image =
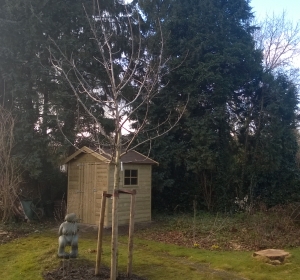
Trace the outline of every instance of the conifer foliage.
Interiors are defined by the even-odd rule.
[[[211,210],[222,210],[234,208],[234,199],[248,197],[252,208],[259,199],[269,204],[282,203],[300,194],[297,185],[298,172],[295,162],[296,149],[294,132],[296,118],[297,88],[284,74],[274,75],[265,73],[262,63],[262,52],[256,49],[253,34],[258,27],[252,26],[253,16],[248,2],[243,0],[175,1],[150,1],[152,5],[144,6],[150,18],[152,12],[162,16],[162,23],[168,36],[167,51],[171,57],[169,65],[170,69],[180,60],[181,66],[172,70],[164,81],[167,86],[163,88],[164,98],[158,101],[153,121],[156,122],[167,106],[173,106],[188,94],[190,99],[185,116],[177,127],[169,135],[152,146],[152,156],[162,164],[154,175],[154,203],[158,209],[162,205],[169,210],[179,209],[183,210],[191,209],[191,203],[196,197],[204,208]]]

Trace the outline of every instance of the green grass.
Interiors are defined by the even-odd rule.
[[[33,235],[29,237],[25,238],[21,238],[9,243],[0,246],[0,257],[1,269],[0,271],[1,279],[35,279],[32,277],[37,277],[37,279],[41,279],[41,274],[43,270],[47,265],[50,260],[53,261],[56,249],[52,238],[46,234],[39,235]]]
[[[187,274],[189,279],[234,279],[234,276],[239,277],[245,277],[249,279],[299,279],[300,271],[298,264],[300,260],[300,249],[288,250],[292,253],[292,257],[284,264],[279,266],[270,265],[252,257],[252,252],[246,252],[228,251],[224,252],[201,250],[157,243],[158,242],[148,242],[145,247],[145,240],[136,240],[136,244],[137,248],[143,248],[135,250],[135,258],[141,258],[145,256],[145,262],[149,265],[153,263],[157,264],[157,260],[159,260],[158,267],[155,271],[143,270],[138,274],[143,275],[152,279],[186,279]],[[135,260],[137,271],[142,264],[141,260]],[[214,270],[223,270],[226,272],[218,271]]]
[[[147,229],[138,234],[147,239],[159,240],[170,243],[192,247],[194,243],[198,244],[200,248],[210,249],[219,248],[222,250],[256,250],[268,248],[293,248],[300,247],[300,240],[299,235],[300,227],[300,223],[293,220],[291,216],[292,211],[291,206],[287,207],[278,206],[265,212],[257,212],[251,215],[244,213],[237,213],[233,215],[217,214],[212,214],[205,212],[198,212],[195,221],[192,214],[180,214],[169,216],[156,216],[156,222],[152,228]]]
[[[226,279],[230,280],[246,278],[256,280],[264,279],[272,280],[283,279],[288,280],[299,279],[300,271],[300,248],[295,248],[288,251],[293,255],[283,265],[277,266],[273,266],[256,259],[252,257],[252,252],[238,251],[214,251],[204,250],[197,248],[190,248],[146,240],[141,238],[135,238],[134,245],[133,273],[151,279]],[[44,230],[43,231],[0,245],[0,279],[12,280],[25,279],[23,280],[41,279],[44,271],[51,270],[59,265],[61,260],[56,257],[57,247],[57,239],[56,232]],[[71,261],[95,261],[95,253],[92,252],[96,247],[96,237],[93,235],[86,236],[79,239],[79,258],[75,260],[66,260],[66,265]],[[125,272],[127,259],[127,236],[120,236],[119,241],[119,270]],[[110,237],[106,235],[104,239],[103,256],[103,263],[109,267],[110,255]]]

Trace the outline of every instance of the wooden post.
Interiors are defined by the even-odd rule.
[[[196,220],[197,204],[197,199],[196,201],[197,196],[195,196],[195,199],[193,201],[193,208],[194,212],[193,223],[193,243],[195,246],[196,242]]]
[[[130,214],[129,229],[128,249],[128,254],[127,273],[127,277],[131,277],[132,273],[132,267],[133,249],[133,244],[134,226],[135,207],[136,194],[136,190],[133,190],[131,196]]]
[[[118,202],[119,194],[118,190],[115,189],[113,193],[113,197],[112,214],[112,231],[111,250],[111,263],[110,280],[116,280],[117,276],[118,253]]]
[[[100,213],[99,225],[98,232],[97,250],[96,255],[96,261],[95,274],[96,276],[100,274],[101,257],[102,249],[103,228],[104,224],[105,212],[106,202],[107,192],[105,191],[103,191],[101,204]]]

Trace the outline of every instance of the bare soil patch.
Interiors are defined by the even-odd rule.
[[[0,244],[4,244],[9,242],[22,236],[26,235],[26,233],[25,233],[21,231],[22,232],[15,231],[11,231],[1,230],[0,228]]]
[[[94,276],[95,267],[94,263],[88,261],[82,260],[64,260],[66,261],[61,261],[60,265],[57,269],[44,273],[43,277],[47,280],[75,279],[82,279],[82,280],[86,279],[93,280],[106,279],[110,279],[110,272],[109,268],[102,266],[100,272],[100,276]],[[136,275],[132,275],[131,277],[128,277],[124,274],[120,272],[117,279],[122,280],[144,280],[147,278],[143,278]]]

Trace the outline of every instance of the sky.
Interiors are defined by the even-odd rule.
[[[261,21],[265,18],[267,13],[270,16],[275,15],[280,16],[284,10],[285,12],[285,19],[292,22],[294,26],[298,23],[300,24],[300,0],[250,0],[250,5],[253,9],[254,15],[257,21]],[[298,68],[300,68],[300,56],[298,56],[293,58],[293,65]]]
[[[257,19],[264,19],[266,14],[272,15],[273,14],[278,15],[282,14],[283,10],[287,11],[286,12],[286,18],[293,21],[294,22],[300,21],[300,0],[251,0],[249,5],[253,8],[253,12],[255,12],[255,17],[257,17]]]

